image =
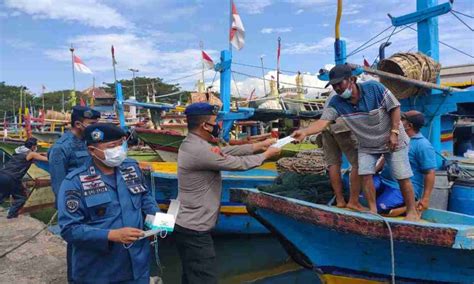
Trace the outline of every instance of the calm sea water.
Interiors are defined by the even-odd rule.
[[[283,283],[321,283],[316,275],[312,271],[304,269],[299,266],[291,260],[278,241],[273,237],[269,235],[263,236],[233,236],[214,236],[214,240],[217,260],[217,267],[219,278],[219,283],[252,283],[265,284],[274,283],[278,284]],[[181,265],[172,235],[160,240],[158,252],[162,267],[161,276],[165,284],[172,283],[180,283],[181,279]],[[152,265],[152,275],[156,275],[158,270],[156,265]]]

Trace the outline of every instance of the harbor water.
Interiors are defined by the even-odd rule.
[[[314,272],[303,268],[291,260],[276,238],[270,235],[257,235],[253,236],[245,235],[230,235],[226,236],[214,236],[214,242],[216,253],[216,261],[219,283],[256,283],[260,284],[275,283],[321,283]],[[157,267],[153,254],[151,264],[152,275],[160,275],[165,283],[180,283],[181,275],[181,266],[178,254],[174,242],[173,236],[171,235],[163,239],[159,240],[159,246],[158,253],[161,264],[161,272]]]

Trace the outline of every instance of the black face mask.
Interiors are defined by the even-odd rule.
[[[221,129],[218,123],[214,124],[208,123],[206,122],[207,125],[213,126],[212,132],[210,133],[213,137],[218,138],[221,131]]]

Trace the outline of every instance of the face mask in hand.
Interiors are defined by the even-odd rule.
[[[122,145],[109,149],[103,150],[97,149],[99,150],[103,152],[104,152],[105,158],[104,160],[100,159],[104,164],[110,167],[116,167],[120,166],[127,156],[124,145]]]

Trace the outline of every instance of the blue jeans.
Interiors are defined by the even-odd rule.
[[[12,196],[14,200],[11,205],[8,212],[7,218],[13,218],[18,216],[18,211],[22,208],[26,201],[27,197],[23,189],[21,181],[13,179],[13,178],[6,174],[0,173],[0,204],[6,199]]]

